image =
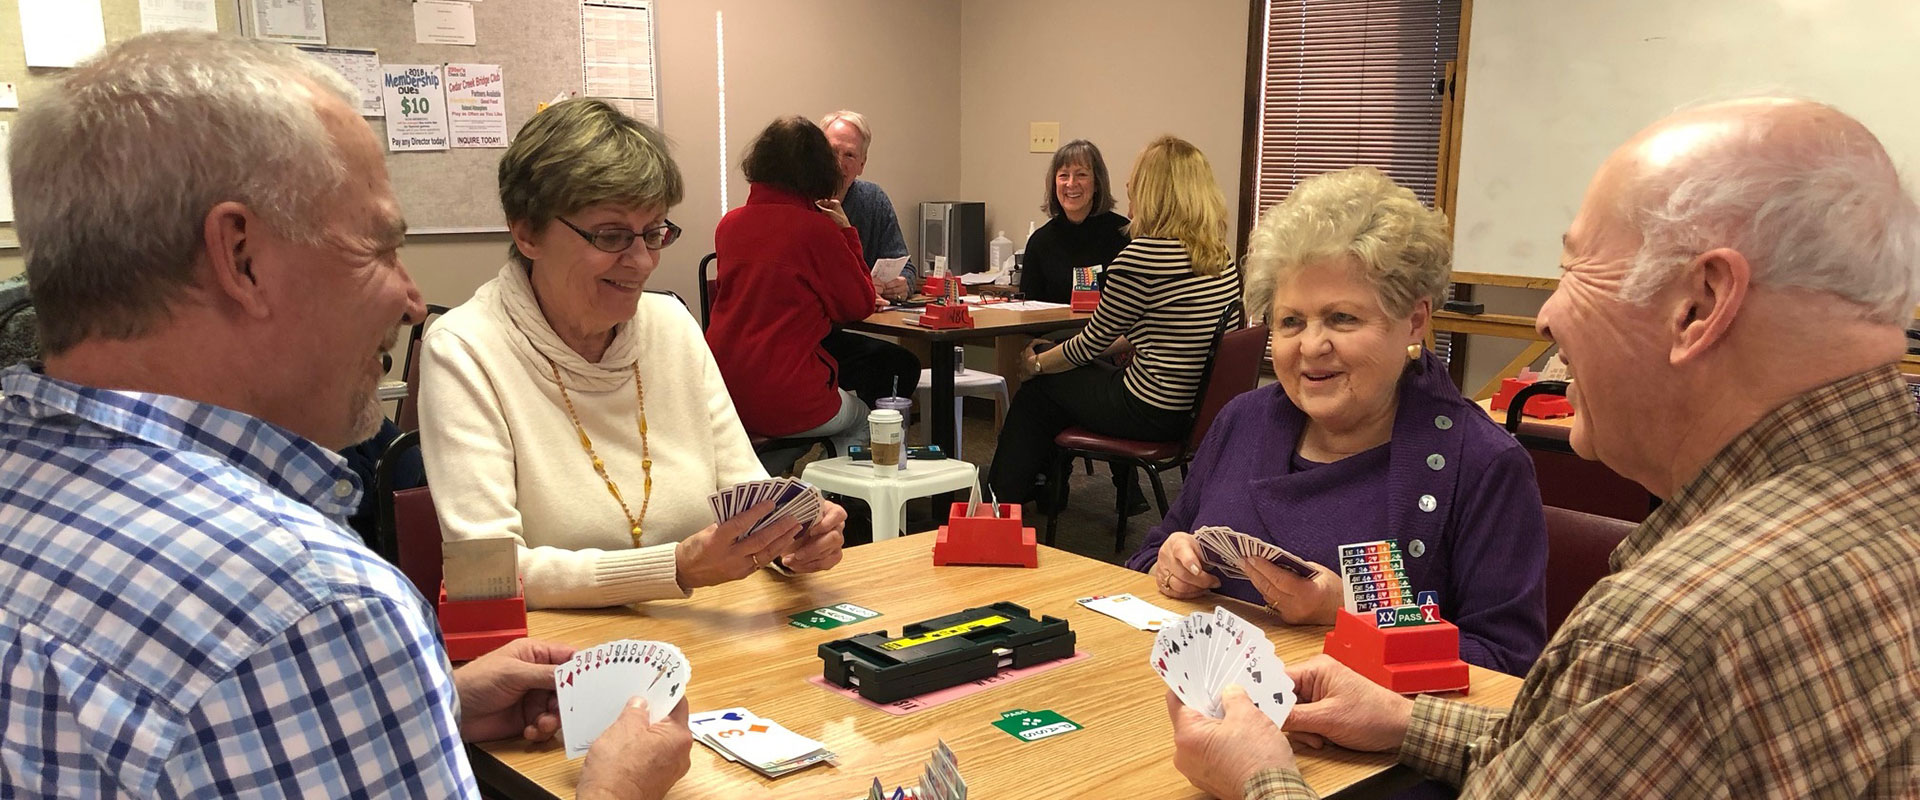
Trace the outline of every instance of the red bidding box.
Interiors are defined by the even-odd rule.
[[[1568,398],[1558,395],[1537,395],[1528,399],[1525,415],[1540,419],[1547,419],[1569,417],[1575,413]],[[1491,400],[1490,407],[1491,411],[1504,411],[1508,409],[1515,394],[1522,389],[1532,384],[1532,380],[1523,380],[1516,378],[1507,378],[1502,380],[1501,386]]]
[[[940,527],[933,551],[935,566],[962,565],[995,565],[1037,568],[1037,540],[1034,528],[1023,526],[1020,505],[1000,504],[998,517],[966,517],[969,503],[957,502],[951,505],[949,523]]]
[[[438,618],[450,660],[455,662],[472,660],[516,639],[527,637],[527,615],[523,592],[510,597],[484,600],[448,601],[443,583],[438,597]]]
[[[1100,291],[1076,290],[1071,291],[1070,302],[1070,310],[1077,312],[1093,312],[1099,303],[1100,297]]]
[[[931,304],[924,307],[918,321],[921,326],[932,329],[972,328],[974,324],[967,307],[963,305],[950,306],[939,304]]]
[[[1458,658],[1458,629],[1453,624],[1443,621],[1408,627],[1379,628],[1370,615],[1361,615],[1339,609],[1333,631],[1326,636],[1324,652],[1372,681],[1401,694],[1454,691],[1468,692],[1469,674],[1467,665]]]

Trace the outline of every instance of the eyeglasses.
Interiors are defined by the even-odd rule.
[[[555,217],[561,222],[591,243],[593,247],[601,251],[615,254],[625,252],[638,240],[649,250],[659,250],[671,245],[680,237],[683,229],[666,219],[659,225],[637,232],[622,227],[588,231],[563,218]]]

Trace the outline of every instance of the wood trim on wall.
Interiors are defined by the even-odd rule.
[[[1240,163],[1240,187],[1239,216],[1235,238],[1235,254],[1244,256],[1254,219],[1254,207],[1257,203],[1258,155],[1260,147],[1261,85],[1265,69],[1264,52],[1267,35],[1266,26],[1266,0],[1250,0],[1244,92],[1243,145]]]

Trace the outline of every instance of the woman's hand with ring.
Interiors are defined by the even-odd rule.
[[[790,550],[801,529],[800,524],[788,518],[777,519],[745,539],[739,538],[772,511],[776,502],[769,500],[755,505],[743,512],[715,525],[711,525],[678,544],[675,549],[676,575],[679,585],[684,589],[721,584],[745,577],[775,557]]]
[[[1204,562],[1197,539],[1187,532],[1174,532],[1160,546],[1154,570],[1159,576],[1159,585],[1162,595],[1176,599],[1193,599],[1220,585],[1219,578],[1203,570]]]

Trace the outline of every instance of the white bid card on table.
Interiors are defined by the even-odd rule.
[[[104,22],[99,0],[20,0],[18,7],[26,67],[72,68],[105,46]]]
[[[390,152],[449,149],[448,123],[442,66],[438,65],[416,65],[388,64],[382,68],[382,97],[387,120],[386,131]]]
[[[298,44],[325,44],[327,40],[323,0],[249,0],[251,16],[252,36],[266,40]]]

